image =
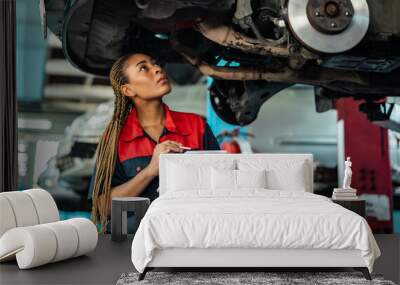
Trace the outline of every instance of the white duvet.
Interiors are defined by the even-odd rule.
[[[242,190],[238,191],[214,193],[191,191],[173,192],[165,194],[153,201],[139,227],[132,244],[132,261],[136,269],[141,273],[152,258],[155,249],[176,248],[272,248],[359,249],[367,267],[371,273],[374,261],[381,254],[372,233],[365,219],[358,215],[334,203],[328,198],[315,194],[297,191],[286,191],[259,189]]]

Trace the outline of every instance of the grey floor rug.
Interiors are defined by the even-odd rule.
[[[215,285],[219,284],[226,285],[264,284],[271,285],[287,285],[308,284],[341,285],[354,284],[395,285],[395,283],[384,279],[381,275],[372,275],[373,281],[366,280],[360,272],[159,272],[151,271],[146,274],[145,280],[138,281],[138,273],[130,273],[122,274],[116,284],[119,285],[132,285],[141,284],[139,285],[154,284],[160,285],[167,284],[175,285],[194,284],[211,284]]]

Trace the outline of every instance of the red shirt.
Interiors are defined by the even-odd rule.
[[[210,128],[204,119],[199,115],[192,113],[171,111],[168,106],[163,103],[163,107],[165,112],[165,125],[158,142],[151,138],[143,129],[137,117],[137,111],[134,107],[128,116],[121,133],[119,139],[116,165],[112,179],[112,188],[128,181],[149,164],[155,147],[157,144],[166,140],[173,140],[179,142],[193,150],[220,150],[219,145]],[[147,197],[153,200],[158,197],[158,191],[159,181],[157,175],[150,183],[142,193],[141,197]],[[91,199],[93,185],[94,175],[92,177],[88,198]]]

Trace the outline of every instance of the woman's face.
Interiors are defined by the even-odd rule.
[[[172,90],[166,73],[156,60],[145,54],[134,54],[127,60],[127,68],[125,69],[125,73],[130,83],[122,85],[122,90],[125,95],[132,98],[139,98],[145,100],[159,98],[167,94]]]

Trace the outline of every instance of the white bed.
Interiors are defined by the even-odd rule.
[[[156,267],[346,267],[353,267],[362,270],[366,278],[370,278],[374,261],[380,254],[379,248],[365,219],[322,196],[313,194],[312,184],[313,178],[312,155],[304,154],[166,154],[160,156],[160,197],[151,204],[137,231],[132,244],[132,261],[136,269],[143,274],[139,277],[143,279],[146,271]],[[235,187],[230,185],[229,176],[235,172]],[[264,176],[266,181],[264,186],[260,185]]]

